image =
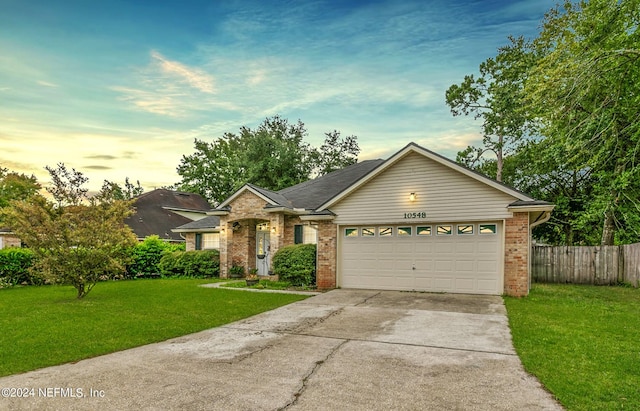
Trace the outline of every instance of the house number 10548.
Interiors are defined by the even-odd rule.
[[[413,212],[411,213],[404,213],[404,218],[407,219],[422,218],[426,218],[426,212]]]

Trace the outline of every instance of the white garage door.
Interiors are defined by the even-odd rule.
[[[484,294],[502,294],[501,222],[488,222],[486,223],[462,223],[402,225],[352,226],[341,226],[340,277],[340,286],[346,288],[358,288]]]

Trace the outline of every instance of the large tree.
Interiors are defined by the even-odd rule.
[[[564,163],[569,169],[584,170],[594,176],[593,192],[582,218],[584,224],[600,223],[601,228],[601,244],[605,245],[637,239],[640,234],[640,84],[640,0],[592,0],[575,3],[568,1],[550,11],[546,16],[541,34],[534,42],[535,53],[540,56],[530,74],[525,89],[530,99],[529,107],[540,122],[541,133],[547,137],[546,144],[555,145],[565,154]]]
[[[124,218],[132,213],[132,206],[131,202],[87,196],[87,191],[83,186],[87,181],[86,177],[75,169],[69,170],[62,163],[56,168],[47,167],[54,183],[48,189],[55,201],[50,200],[40,195],[34,195],[28,200],[14,200],[0,212],[9,226],[32,250],[36,257],[33,269],[41,272],[52,282],[72,285],[77,289],[77,298],[84,298],[100,279],[113,276],[124,272],[128,254],[127,249],[136,243],[136,239],[129,227],[124,224]]]
[[[446,92],[445,97],[453,115],[473,115],[475,119],[482,120],[483,143],[481,147],[470,146],[458,153],[457,161],[469,167],[477,166],[487,160],[486,153],[491,152],[495,155],[495,178],[502,182],[502,173],[505,156],[516,150],[522,139],[527,121],[527,116],[522,109],[524,80],[528,69],[533,63],[533,54],[527,51],[528,46],[524,39],[520,38],[510,38],[510,45],[500,48],[496,58],[489,58],[480,64],[478,76],[466,75],[462,83],[452,85]]]
[[[37,193],[42,188],[34,175],[29,176],[11,171],[5,168],[0,168],[0,208],[7,206],[11,200],[27,199]]]
[[[359,150],[355,136],[349,136],[343,139],[337,131],[327,133],[323,146],[317,149],[304,141],[308,133],[302,121],[292,124],[277,115],[267,119],[255,129],[243,126],[238,133],[225,133],[222,137],[209,142],[195,139],[195,153],[183,156],[176,172],[183,178],[176,186],[183,190],[199,193],[216,206],[247,182],[272,190],[279,190],[356,162]]]

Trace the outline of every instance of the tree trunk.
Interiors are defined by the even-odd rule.
[[[496,151],[497,163],[496,161],[497,168],[496,175],[496,179],[498,182],[502,182],[503,166],[503,156],[502,141],[502,137],[500,137],[499,140],[500,141],[498,149]]]
[[[601,245],[614,245],[615,233],[615,228],[613,211],[609,211],[605,212],[605,216],[603,226],[603,230],[602,234]]]
[[[84,284],[78,284],[76,285],[77,293],[77,299],[81,299],[84,297],[85,293],[85,288]]]

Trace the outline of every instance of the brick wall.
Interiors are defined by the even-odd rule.
[[[515,212],[512,219],[505,220],[505,248],[504,271],[504,290],[505,294],[518,297],[527,295],[529,291],[529,220],[529,216],[527,212],[519,213]]]
[[[332,221],[319,221],[318,226],[317,263],[316,284],[318,289],[331,289],[336,287],[337,248],[337,227]]]
[[[188,251],[194,251],[195,249],[195,241],[196,233],[190,232],[192,233],[185,233],[183,234],[185,238],[185,250]]]
[[[227,278],[229,268],[234,265],[240,265],[248,269],[256,266],[256,225],[262,222],[269,221],[271,227],[276,227],[275,233],[271,230],[270,237],[271,248],[270,259],[281,244],[278,237],[284,230],[284,219],[282,215],[264,212],[266,201],[248,190],[246,190],[237,197],[229,204],[231,211],[227,216],[221,216],[220,225],[221,229],[220,236],[220,278]],[[235,229],[232,225],[237,222],[240,226]]]

